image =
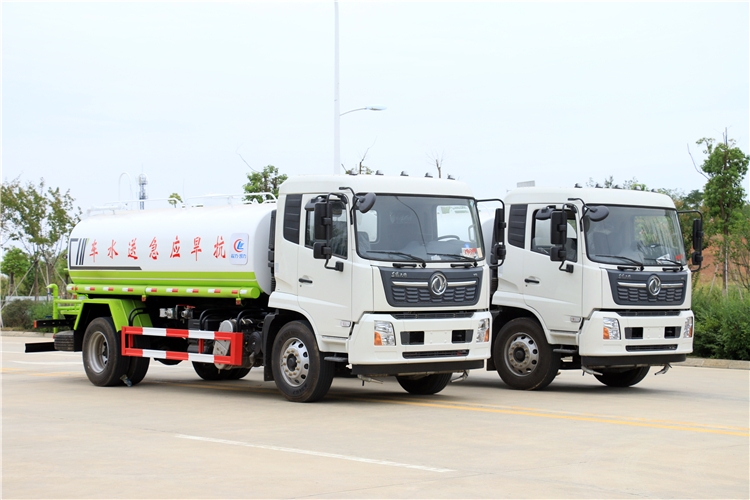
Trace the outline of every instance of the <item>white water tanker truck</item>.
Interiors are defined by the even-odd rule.
[[[683,361],[692,350],[694,319],[691,309],[691,277],[677,210],[669,197],[662,194],[631,190],[584,188],[557,189],[535,187],[514,189],[504,197],[507,220],[507,264],[493,270],[491,308],[493,316],[492,356],[487,365],[487,370],[496,370],[507,385],[517,389],[541,389],[547,386],[562,369],[582,369],[607,386],[626,387],[639,383],[656,364],[665,367],[658,373],[665,373],[672,362]],[[696,217],[693,221],[693,265],[701,267],[702,220]],[[490,217],[482,225],[486,236],[492,234],[498,224]]]
[[[333,175],[292,177],[281,185],[278,201],[210,207],[187,206],[154,210],[115,211],[88,217],[76,226],[69,238],[68,261],[72,284],[67,288],[79,297],[73,301],[57,301],[53,320],[37,321],[37,326],[69,327],[55,335],[53,349],[82,352],[85,373],[94,385],[137,384],[145,377],[151,357],[167,365],[189,361],[203,380],[241,379],[254,367],[264,367],[264,380],[272,380],[287,399],[298,402],[317,401],[327,393],[335,374],[354,376],[370,381],[394,374],[402,387],[412,394],[434,394],[445,388],[454,374],[481,367],[490,354],[489,270],[485,256],[476,201],[466,183],[429,178]]]

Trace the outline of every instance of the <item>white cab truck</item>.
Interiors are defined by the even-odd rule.
[[[405,390],[414,394],[434,394],[444,389],[454,374],[481,367],[490,355],[489,268],[485,256],[476,200],[466,184],[451,180],[406,177],[321,175],[292,177],[281,185],[278,201],[111,212],[87,217],[75,227],[69,239],[68,262],[75,300],[56,300],[53,320],[37,321],[37,326],[69,327],[47,345],[34,348],[81,351],[86,375],[97,386],[135,385],[145,377],[151,357],[165,364],[191,361],[198,375],[207,381],[244,378],[252,367],[264,367],[264,380],[274,380],[281,393],[292,402],[317,401],[327,393],[335,374],[371,381],[394,375]]]
[[[664,365],[663,374],[672,362],[683,361],[692,350],[694,317],[691,308],[691,276],[677,212],[671,198],[661,194],[634,190],[531,187],[513,190],[505,196],[507,261],[493,271],[491,308],[493,316],[492,356],[486,369],[496,370],[507,385],[517,389],[541,389],[547,386],[562,369],[581,369],[608,386],[623,387],[635,385],[646,376],[651,366]],[[702,220],[693,220],[693,266],[701,263]],[[483,222],[485,237],[494,230],[494,220]]]

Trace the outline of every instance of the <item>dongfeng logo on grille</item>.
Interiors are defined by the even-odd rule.
[[[653,296],[658,296],[661,290],[661,286],[662,286],[660,278],[657,276],[651,276],[648,281],[648,289],[649,293]]]
[[[433,295],[438,296],[442,296],[446,290],[447,284],[447,280],[445,276],[440,272],[436,272],[431,276],[430,281],[430,290]]]

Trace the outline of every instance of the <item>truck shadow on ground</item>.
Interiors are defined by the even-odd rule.
[[[333,405],[348,404],[354,401],[361,403],[394,403],[401,404],[409,402],[420,404],[464,404],[472,400],[478,389],[496,389],[499,399],[504,394],[570,394],[600,396],[604,394],[615,395],[627,394],[654,395],[680,393],[674,390],[640,386],[621,388],[594,385],[589,381],[585,383],[554,382],[541,391],[526,391],[514,390],[500,380],[482,379],[478,378],[465,380],[449,387],[460,391],[446,391],[433,395],[416,395],[405,392],[392,377],[380,384],[368,383],[363,387],[358,385],[355,379],[335,379],[329,393],[315,404]],[[132,391],[154,393],[154,397],[171,396],[187,397],[191,394],[203,397],[216,395],[226,401],[230,400],[246,401],[248,397],[266,402],[286,400],[276,387],[273,381],[264,381],[256,379],[245,379],[233,381],[208,381],[188,376],[148,376],[137,386],[96,387],[91,384],[84,374],[71,374],[57,379],[62,391],[64,386],[77,391],[85,387],[92,391],[106,391],[108,396],[115,392],[118,397]],[[481,400],[475,400],[475,404],[482,404]]]

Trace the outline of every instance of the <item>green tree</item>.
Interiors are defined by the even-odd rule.
[[[47,187],[43,178],[37,186],[30,181],[24,185],[17,178],[10,182],[2,184],[2,230],[4,237],[19,244],[30,257],[32,271],[34,278],[33,292],[35,296],[39,294],[39,279],[46,285],[62,279],[56,271],[56,265],[61,256],[69,234],[80,217],[80,209],[73,205],[74,200],[70,195],[69,190],[64,193],[58,188]]]
[[[174,207],[176,207],[178,202],[183,203],[181,196],[177,193],[176,192],[169,195],[170,200],[169,198],[168,203]]]
[[[733,278],[743,288],[750,292],[750,204],[745,204],[740,217],[736,217],[732,225],[730,232],[731,236],[729,242],[729,258],[734,267]]]
[[[254,200],[260,203],[269,198],[261,196],[253,196],[252,193],[271,193],[278,198],[279,186],[289,177],[285,174],[280,174],[277,168],[272,165],[268,165],[260,172],[247,173],[248,182],[243,187],[246,194],[245,200],[250,201]]]
[[[604,179],[602,183],[597,183],[591,176],[586,184],[587,187],[597,187],[621,189],[638,190],[646,191],[648,189],[645,183],[641,183],[634,177],[630,180],[625,180],[620,184],[616,183],[614,177],[610,175]]]
[[[3,258],[0,264],[0,272],[8,277],[8,287],[2,295],[19,295],[18,291],[23,289],[23,283],[27,281],[27,277],[31,264],[28,254],[19,248],[13,247],[4,252]]]
[[[724,141],[717,143],[715,139],[703,138],[697,141],[698,146],[704,146],[703,153],[707,155],[700,168],[699,172],[707,179],[704,189],[704,198],[710,218],[710,223],[707,232],[709,236],[719,236],[721,249],[719,257],[723,266],[723,288],[725,295],[728,289],[731,241],[730,236],[732,227],[737,225],[739,218],[743,217],[742,210],[745,204],[745,192],[741,182],[747,173],[750,157],[741,151],[733,139],[728,139],[725,131]]]

